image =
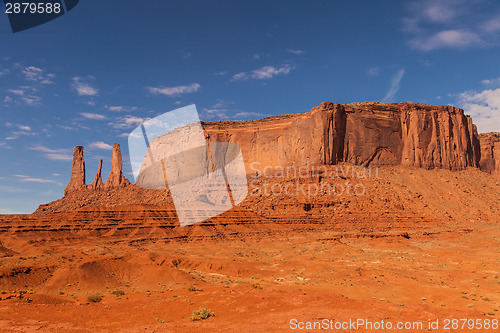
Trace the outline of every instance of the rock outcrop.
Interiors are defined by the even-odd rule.
[[[93,182],[90,186],[90,188],[94,190],[98,190],[103,189],[104,185],[102,181],[102,167],[103,161],[104,160],[100,159],[97,173],[96,174]]]
[[[470,166],[475,167],[479,165],[480,150],[477,131],[469,116],[464,115],[463,110],[450,106],[435,106],[419,104],[409,102],[398,104],[376,103],[356,103],[346,105],[347,119],[345,161],[360,165],[394,165],[398,164],[429,169],[434,168],[441,168],[453,170],[460,170]]]
[[[283,167],[289,165],[304,165],[308,163],[331,164],[346,162],[364,166],[385,165],[401,165],[425,168],[441,168],[453,170],[460,170],[469,166],[479,167],[480,149],[477,131],[470,117],[464,114],[463,110],[450,106],[435,106],[411,103],[392,104],[386,103],[355,103],[343,105],[329,102],[325,102],[308,113],[279,116],[248,122],[216,122],[204,123],[204,130],[209,141],[229,141],[237,144],[241,147],[248,173],[267,167]]]
[[[371,102],[344,104],[324,102],[309,112],[271,117],[253,121],[224,121],[202,123],[207,142],[229,142],[237,144],[241,148],[247,174],[261,173],[265,169],[313,164],[333,165],[342,162],[363,166],[399,165],[429,169],[438,168],[453,170],[462,170],[468,167],[479,167],[489,173],[499,172],[499,136],[484,137],[481,148],[476,127],[462,109],[450,106],[434,106],[409,102],[400,104]],[[130,182],[124,177],[122,170],[122,156],[119,144],[113,144],[112,170],[107,181],[103,184],[100,176],[102,163],[90,188],[97,190],[129,186]],[[152,140],[150,146],[155,155],[164,156],[162,149],[169,149],[169,153],[182,148],[179,143],[190,141],[193,131],[187,127]],[[76,147],[71,180],[66,189],[66,193],[86,186],[82,147]],[[159,168],[153,174],[155,180],[164,181],[163,170]],[[141,170],[145,170],[150,161],[145,158]]]
[[[75,191],[87,189],[96,190],[106,190],[123,187],[130,185],[129,180],[124,177],[122,170],[122,157],[119,144],[115,143],[113,146],[112,165],[112,169],[107,181],[104,185],[101,177],[103,160],[100,160],[98,170],[91,185],[86,185],[85,170],[85,165],[83,153],[84,148],[80,146],[75,147],[73,155],[73,161],[72,166],[71,179],[65,189],[65,195]]]
[[[83,146],[78,146],[74,148],[71,175],[70,181],[65,189],[65,195],[71,192],[82,188],[86,186],[85,165],[83,154]]]
[[[486,133],[478,135],[481,143],[481,155],[480,166],[481,170],[491,174],[500,175],[500,133]]]
[[[115,143],[113,146],[112,157],[112,165],[111,172],[104,186],[105,189],[108,189],[117,187],[121,187],[126,186],[131,184],[124,176],[122,170],[122,156],[119,143]]]

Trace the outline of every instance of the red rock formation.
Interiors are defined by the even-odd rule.
[[[101,159],[100,158],[98,170],[94,178],[94,180],[92,184],[91,183],[90,188],[94,190],[98,190],[103,189],[104,185],[102,181],[101,172],[102,174],[102,166],[103,160]]]
[[[398,104],[376,103],[356,103],[346,105],[347,118],[346,151],[343,160],[361,165],[392,165],[399,164],[427,168],[443,168],[453,170],[459,170],[470,166],[477,167],[479,160],[479,145],[476,129],[470,117],[463,114],[463,110],[449,106],[434,106],[418,104],[409,102]]]
[[[83,146],[78,146],[74,148],[73,161],[71,179],[65,189],[65,195],[66,195],[73,191],[89,189],[94,190],[98,190],[103,189],[107,190],[113,188],[124,187],[130,184],[129,180],[124,177],[122,170],[122,157],[119,144],[115,143],[113,146],[112,165],[112,169],[107,181],[103,184],[101,175],[102,169],[102,159],[100,160],[98,170],[95,176],[93,183],[89,185],[86,185],[85,176],[85,164],[83,154]]]
[[[108,189],[117,187],[121,187],[126,186],[131,184],[124,176],[122,170],[122,156],[119,143],[115,143],[113,146],[112,159],[112,165],[111,172],[104,186],[105,189]]]
[[[441,168],[453,170],[460,170],[469,167],[478,167],[481,154],[477,131],[469,116],[464,115],[463,110],[450,106],[435,106],[411,103],[394,104],[370,102],[366,103],[354,103],[343,105],[329,102],[325,102],[306,113],[271,117],[259,120],[244,122],[227,121],[206,123],[202,124],[208,141],[224,141],[238,144],[242,151],[247,173],[258,173],[270,168],[285,167],[290,165],[301,166],[309,164],[326,164],[331,165],[343,162],[366,166],[389,165],[400,165],[427,168]],[[122,174],[122,157],[119,144],[113,144],[112,170],[104,186],[100,186],[100,171],[90,187],[94,189],[108,189],[126,186],[131,183]],[[189,140],[185,131],[179,131],[179,134],[159,137],[152,140],[151,145],[156,154],[162,155],[161,149],[170,149],[182,140]],[[84,187],[83,153],[78,153],[75,148],[75,159],[73,163],[72,179],[65,192]],[[483,148],[483,170],[498,170],[497,162],[491,162],[498,160],[497,145],[490,144],[489,148]],[[157,172],[161,180],[163,173]]]
[[[280,116],[247,122],[219,122],[205,123],[204,128],[209,141],[228,141],[236,143],[241,147],[248,172],[252,173],[256,169],[263,170],[265,166],[282,167],[290,164],[301,165],[308,163],[335,164],[342,161],[364,166],[381,165],[402,165],[426,168],[440,168],[459,170],[470,166],[479,167],[480,148],[476,129],[469,116],[464,115],[463,110],[449,106],[435,106],[410,103],[393,104],[383,103],[355,103],[344,105],[325,102],[308,113]]]
[[[83,154],[83,146],[78,146],[74,148],[72,168],[70,181],[65,189],[65,195],[71,192],[85,187],[86,182],[85,171],[85,164]]]
[[[481,143],[481,155],[480,166],[481,170],[486,172],[492,174],[500,175],[500,133],[485,133],[478,135]]]

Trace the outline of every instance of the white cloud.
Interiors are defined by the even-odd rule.
[[[218,71],[220,72],[215,72],[214,75],[217,76],[223,76],[227,75],[228,72],[226,71]]]
[[[30,106],[39,105],[41,100],[41,97],[32,95],[28,95],[30,96],[22,97],[20,98],[25,104]]]
[[[83,78],[79,77],[75,77],[71,80],[73,80],[72,87],[76,90],[78,95],[81,96],[93,96],[98,95],[98,90],[89,85]]]
[[[204,116],[210,119],[217,118],[227,118],[228,107],[228,103],[221,101],[219,101],[219,102],[212,106],[211,107],[202,109],[202,112]]]
[[[72,155],[71,155],[69,150],[67,149],[52,149],[39,144],[29,147],[27,147],[27,149],[44,153],[44,156],[49,159],[53,160],[66,161],[71,161],[72,159]]]
[[[95,142],[91,142],[88,146],[89,149],[97,149],[108,150],[112,150],[113,148],[112,146],[102,141],[99,141]]]
[[[23,125],[16,125],[16,127],[20,130],[13,130],[8,134],[10,135],[4,139],[7,140],[15,140],[22,136],[33,136],[38,134],[34,132],[33,132],[31,128],[31,127]],[[8,123],[4,124],[8,127],[12,127],[12,124]],[[6,125],[9,124],[9,126]]]
[[[160,94],[168,96],[172,96],[191,93],[195,92],[199,90],[201,86],[197,83],[193,83],[190,85],[183,86],[165,87],[149,87],[147,88],[151,94],[156,95]]]
[[[24,175],[12,175],[17,178],[18,178],[18,181],[21,182],[28,182],[47,183],[54,183],[60,185],[62,185],[63,184],[55,180],[50,179],[36,178]]]
[[[108,118],[104,115],[99,114],[95,113],[81,113],[79,114],[85,118],[93,120],[104,120]]]
[[[287,52],[293,54],[298,55],[306,53],[302,50],[294,49],[288,49]]]
[[[401,85],[401,81],[405,73],[405,69],[401,69],[392,77],[390,86],[388,91],[383,99],[383,102],[390,102],[394,99],[395,95],[399,90]]]
[[[51,160],[62,161],[72,161],[73,157],[69,154],[55,153],[47,153],[49,154],[45,154],[45,157]]]
[[[24,86],[17,89],[9,89],[6,91],[12,95],[4,97],[4,103],[8,103],[13,102],[20,104],[21,103],[25,104],[29,106],[34,106],[39,105],[42,99],[41,97],[32,94],[26,91],[30,90],[33,92],[37,91],[35,88],[26,86]]]
[[[489,85],[500,84],[500,78],[496,78],[494,79],[487,79],[480,81],[485,85]]]
[[[9,73],[10,72],[9,69],[2,69],[4,70],[0,70],[0,77]]]
[[[486,22],[481,25],[481,29],[489,33],[493,33],[499,31],[500,31],[500,17],[497,17]]]
[[[436,22],[440,23],[445,22],[449,22],[458,16],[461,10],[459,6],[461,1],[453,0],[434,0],[423,2],[422,11],[422,15],[428,20],[432,22]]]
[[[23,76],[24,76],[26,80],[33,81],[42,84],[52,84],[54,83],[50,80],[56,76],[53,74],[44,74],[44,70],[40,68],[33,66],[29,66],[31,67],[25,67],[21,72]]]
[[[500,131],[500,88],[494,90],[492,89],[484,90],[480,92],[471,91],[467,91],[458,95],[458,105],[465,110],[465,112],[471,116],[478,129],[478,132],[482,133],[495,131],[496,132]]]
[[[24,95],[24,90],[20,89],[8,89],[7,91],[13,94],[20,96]]]
[[[245,118],[254,117],[263,117],[264,115],[260,113],[254,112],[239,112],[235,114],[235,117]]]
[[[256,53],[253,55],[253,60],[260,60],[261,57],[260,54]]]
[[[12,149],[12,147],[8,146],[8,144],[4,142],[0,142],[0,148],[5,149]]]
[[[477,14],[481,9],[477,7],[480,1],[453,0],[423,0],[411,2],[408,6],[409,12],[409,16],[402,18],[403,30],[410,35],[408,44],[411,48],[422,51],[431,51],[444,48],[457,49],[462,49],[480,46],[484,47],[498,44],[497,39],[496,32],[500,31],[500,17],[489,14],[497,11],[493,9],[489,12],[481,13],[481,15]]]
[[[22,125],[17,125],[17,126],[20,130],[27,131],[31,131],[31,127],[30,126]]]
[[[476,34],[472,32],[459,30],[445,30],[437,33],[429,37],[419,37],[412,39],[409,43],[411,47],[419,50],[426,51],[430,51],[442,48],[466,48],[472,46],[481,44],[481,38]]]
[[[139,125],[148,120],[150,119],[148,118],[142,118],[130,115],[125,115],[127,116],[116,118],[114,122],[108,124],[111,126],[118,129],[122,129],[135,127]]]
[[[294,68],[293,66],[286,64],[277,68],[273,66],[267,66],[260,68],[254,70],[250,72],[243,72],[233,75],[231,81],[235,81],[251,79],[262,80],[270,79],[278,75],[285,75],[290,73]]]
[[[106,104],[105,108],[109,111],[116,112],[129,112],[136,111],[140,108],[136,107],[130,106],[107,106]]]

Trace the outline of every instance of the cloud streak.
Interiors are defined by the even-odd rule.
[[[98,95],[98,90],[95,88],[89,85],[83,78],[79,77],[73,77],[72,82],[73,80],[72,86],[79,96],[94,96]]]
[[[201,88],[201,85],[197,83],[193,83],[189,85],[180,86],[166,87],[149,87],[147,88],[151,95],[160,95],[173,96],[185,94],[193,93],[197,91]]]
[[[93,142],[89,143],[88,148],[91,149],[111,150],[114,148],[110,145],[102,141],[95,141],[97,142]]]
[[[51,160],[60,161],[71,161],[72,159],[72,155],[71,155],[69,150],[67,149],[52,149],[39,144],[29,147],[27,147],[27,149],[44,153],[43,156]]]
[[[396,94],[399,90],[401,86],[401,82],[403,77],[405,73],[405,69],[401,69],[392,77],[389,89],[384,97],[382,101],[385,102],[392,102]]]
[[[279,67],[267,66],[253,70],[249,72],[241,72],[236,74],[232,77],[231,81],[239,81],[251,79],[260,80],[267,80],[279,75],[286,75],[296,68],[288,64],[286,64]]]
[[[408,5],[409,15],[402,20],[403,24],[403,30],[409,35],[408,44],[410,48],[421,51],[428,52],[440,49],[463,49],[481,46],[495,45],[497,39],[496,32],[500,31],[500,18],[497,16],[483,17],[475,14],[478,1],[453,0],[424,0],[422,1],[414,1]]]
[[[42,85],[53,84],[52,80],[55,76],[55,74],[45,74],[43,69],[34,66],[30,66],[25,68],[21,71],[21,72],[25,79],[29,81],[31,81],[42,84]]]
[[[53,183],[62,186],[63,184],[58,181],[50,179],[36,178],[24,175],[14,175],[12,176],[16,177],[19,182],[27,182],[46,183]]]
[[[445,30],[437,33],[428,37],[420,37],[412,39],[409,43],[412,48],[424,51],[430,51],[442,48],[466,48],[471,46],[478,45],[482,43],[481,38],[476,34],[468,31],[456,30]]]
[[[80,113],[80,115],[87,119],[94,120],[104,120],[108,118],[104,115],[95,113]]]
[[[119,129],[125,129],[134,127],[139,125],[148,120],[150,119],[148,118],[143,118],[130,115],[125,115],[127,116],[115,118],[114,122],[107,124],[114,128]]]

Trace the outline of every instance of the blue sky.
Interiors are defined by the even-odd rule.
[[[126,177],[133,179],[127,157],[127,134],[144,120],[174,109],[195,103],[203,121],[228,119],[245,120],[286,113],[305,112],[325,101],[344,103],[365,101],[412,102],[435,104],[449,104],[462,107],[474,118],[480,132],[500,131],[500,3],[494,0],[376,1],[185,1],[133,0],[111,1],[85,0],[64,16],[36,28],[12,34],[6,14],[0,13],[0,213],[31,212],[40,204],[61,198],[70,174],[72,149],[78,144],[86,147],[87,183],[92,181],[100,157],[104,159],[103,176],[109,175],[112,143],[119,142],[123,147]]]

